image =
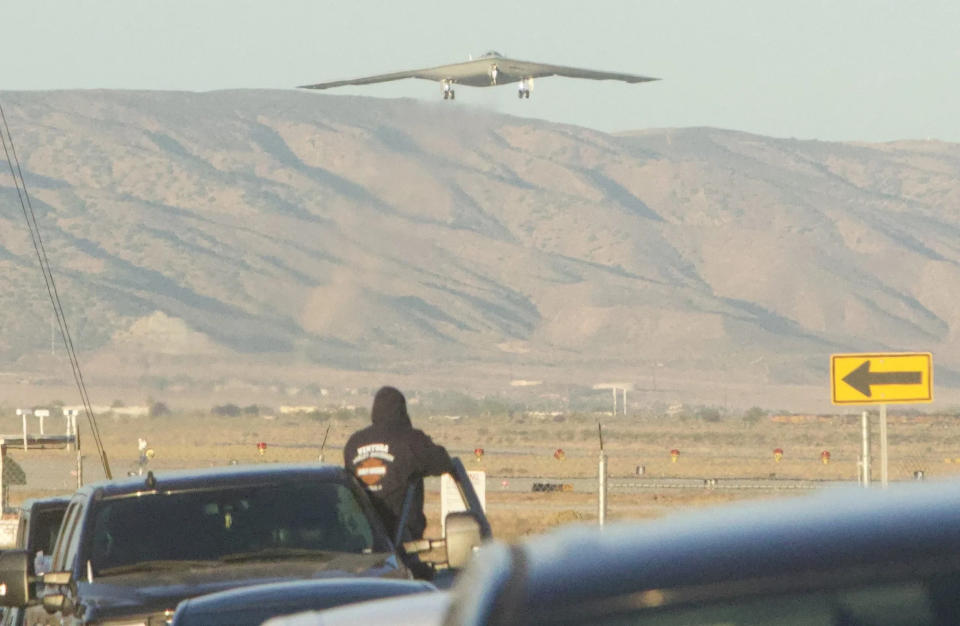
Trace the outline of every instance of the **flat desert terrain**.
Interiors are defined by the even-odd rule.
[[[462,459],[468,469],[487,472],[487,511],[496,535],[510,541],[566,523],[595,523],[598,503],[594,485],[598,464],[598,422],[602,422],[611,488],[608,499],[608,520],[649,519],[688,509],[751,499],[801,496],[811,490],[795,488],[796,481],[823,481],[822,485],[857,481],[861,438],[860,416],[766,416],[749,420],[731,415],[713,422],[695,418],[592,415],[525,415],[452,418],[421,416],[412,411],[414,424]],[[319,461],[321,441],[329,425],[329,435],[323,452],[324,462],[341,463],[341,448],[350,433],[368,423],[363,416],[344,419],[299,415],[271,417],[226,417],[198,413],[149,418],[99,417],[100,431],[115,478],[137,470],[138,440],[144,438],[155,453],[148,467],[155,470],[251,463],[309,463]],[[929,480],[960,473],[960,421],[951,416],[899,415],[892,409],[888,422],[890,481],[911,481],[918,470]],[[71,455],[61,451],[24,451],[10,449],[7,456],[27,468],[26,484],[11,487],[10,505],[25,498],[64,491],[63,484],[70,484]],[[88,428],[80,424],[86,482],[103,477]],[[535,492],[519,490],[531,481],[561,484],[573,480],[568,491]],[[432,527],[439,523],[439,493],[428,484],[427,510]],[[877,417],[872,415],[873,480],[878,483],[880,475]],[[0,431],[13,437],[22,427],[15,415],[0,417]],[[46,483],[29,471],[44,455],[57,460],[46,464]],[[754,488],[726,489],[732,479],[755,480]],[[686,488],[669,487],[669,479],[704,479],[685,482]],[[62,484],[50,485],[49,473],[60,471]],[[59,432],[62,420],[53,420],[46,432]],[[647,482],[646,488],[626,489],[622,486]],[[257,451],[259,441],[268,444],[263,455]],[[822,463],[822,452],[830,452],[830,463]],[[481,458],[474,455],[475,448],[484,448]],[[773,451],[783,450],[779,462]]]

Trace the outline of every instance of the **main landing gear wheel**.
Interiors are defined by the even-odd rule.
[[[529,99],[532,86],[533,86],[533,78],[524,78],[519,81],[518,90],[518,98],[522,99],[524,98]]]

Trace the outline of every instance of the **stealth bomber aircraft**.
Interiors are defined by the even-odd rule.
[[[454,87],[458,84],[481,87],[518,83],[518,97],[529,99],[535,78],[554,76],[599,80],[617,80],[629,83],[641,83],[660,79],[640,75],[593,70],[512,59],[503,56],[493,50],[477,58],[464,62],[433,67],[300,86],[309,89],[325,89],[350,85],[363,85],[412,78],[431,80],[441,82],[443,99],[455,99],[456,93]]]

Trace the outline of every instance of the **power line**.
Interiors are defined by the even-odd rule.
[[[2,120],[2,130],[0,134],[6,159],[13,179],[24,216],[44,279],[48,295],[56,316],[60,332],[70,363],[73,374],[105,474],[108,479],[112,477],[99,429],[91,405],[62,304],[42,239],[20,164],[2,105],[0,105],[0,120]]]

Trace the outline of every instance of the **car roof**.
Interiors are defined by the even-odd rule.
[[[145,475],[92,483],[81,488],[78,492],[87,494],[98,491],[102,497],[157,491],[174,491],[190,489],[202,489],[249,485],[258,483],[265,484],[309,479],[327,482],[348,482],[351,476],[342,466],[315,464],[260,464],[256,465],[240,465],[195,469],[149,472]],[[156,480],[155,485],[151,485],[152,480]]]
[[[532,606],[568,605],[647,590],[657,590],[742,581],[845,568],[883,569],[891,564],[917,562],[924,559],[949,559],[960,570],[960,482],[910,484],[879,491],[851,488],[828,489],[811,496],[704,509],[698,512],[673,515],[651,522],[571,527],[532,538],[517,546],[496,545],[483,550],[455,587],[455,593],[468,605],[502,603],[507,596],[510,604]],[[497,588],[485,599],[478,599],[478,585]]]

